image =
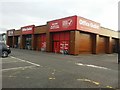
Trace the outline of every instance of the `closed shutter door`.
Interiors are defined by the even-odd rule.
[[[86,53],[92,53],[92,39],[90,34],[82,33],[80,35],[80,42],[77,43],[80,43],[79,51],[81,55],[82,52],[83,54]]]
[[[69,52],[69,45],[70,35],[69,34],[71,33],[67,32],[60,32],[58,33],[54,33],[53,36],[53,52],[59,53],[63,53],[65,51]]]
[[[106,51],[106,41],[105,43],[106,39],[105,37],[99,37],[99,44],[98,45],[99,49],[99,53],[105,53]]]

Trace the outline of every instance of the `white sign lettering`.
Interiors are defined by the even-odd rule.
[[[81,25],[87,26],[92,28],[99,29],[99,25],[95,24],[91,23],[93,22],[88,22],[85,20],[81,20],[80,18],[79,23]]]
[[[8,36],[12,36],[13,35],[13,31],[8,31]]]
[[[32,27],[28,27],[26,28],[22,28],[23,33],[25,31],[31,31],[32,29]]]
[[[66,28],[72,25],[72,21],[73,23],[72,19],[69,19],[62,21],[62,26]]]
[[[51,24],[50,29],[56,29],[60,28],[58,22],[54,22],[56,23],[52,23],[52,26]]]

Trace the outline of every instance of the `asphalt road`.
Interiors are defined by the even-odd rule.
[[[110,88],[117,89],[118,87],[118,69],[117,58],[117,54],[104,54],[94,55],[90,54],[84,55],[74,56],[70,55],[66,55],[51,53],[42,52],[38,51],[27,50],[17,49],[12,49],[12,53],[8,56],[10,57],[4,58],[2,60],[2,87],[5,88]]]

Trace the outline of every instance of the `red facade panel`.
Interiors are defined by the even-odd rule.
[[[74,30],[76,29],[76,22],[77,16],[71,16],[73,17],[69,17],[61,19],[48,22],[49,27],[49,31],[52,32],[61,31]]]
[[[71,33],[67,32],[59,32],[61,33],[57,33],[53,34],[53,45],[54,43],[53,48],[53,52],[59,53],[63,53],[65,50],[68,51],[69,51],[69,45],[70,35],[69,34]]]
[[[60,41],[65,40],[69,40],[70,38],[70,33],[68,32],[64,32],[60,33],[57,33],[53,34],[53,40]]]
[[[69,32],[65,32],[65,33],[64,37],[65,35],[64,40],[70,40],[70,33]]]
[[[60,39],[59,36],[60,36],[59,33],[57,33],[53,35],[53,39],[54,41],[58,41]]]
[[[95,22],[91,20],[83,18],[84,17],[75,16],[71,16],[73,17],[62,18],[64,19],[55,20],[48,22],[49,30],[51,32],[63,31],[74,30],[78,30],[94,33],[99,33],[100,27],[100,23]]]
[[[54,50],[52,50],[56,53],[59,53],[60,51],[60,42],[54,42]]]
[[[64,36],[65,38],[64,33],[60,33],[59,35],[60,37],[60,41],[65,39],[64,38]]]

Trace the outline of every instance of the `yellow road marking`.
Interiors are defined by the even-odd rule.
[[[114,87],[108,86],[105,87],[109,88],[113,88]]]
[[[91,82],[97,85],[100,85],[100,83],[98,82],[93,81]]]
[[[50,76],[49,80],[52,80],[56,78],[51,78]]]
[[[92,83],[96,85],[100,85],[100,83],[92,80],[86,79],[76,79],[79,81],[83,81]],[[114,88],[111,86],[105,86],[108,88]]]

